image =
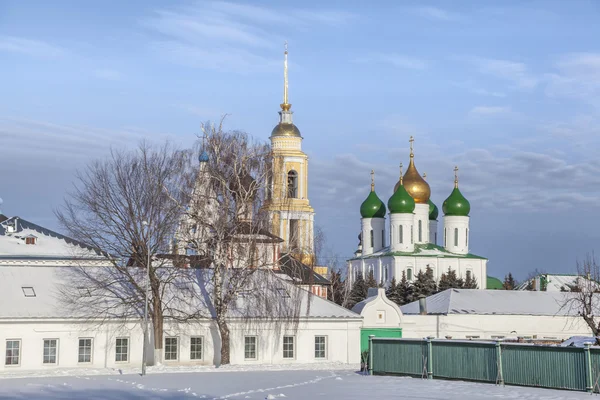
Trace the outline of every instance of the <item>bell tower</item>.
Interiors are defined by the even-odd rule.
[[[288,101],[288,54],[286,41],[284,55],[284,87],[279,122],[273,130],[270,137],[272,152],[272,166],[269,173],[266,199],[264,209],[268,212],[271,223],[271,232],[284,240],[280,250],[294,255],[305,264],[311,265],[314,260],[314,210],[310,205],[308,197],[308,157],[302,150],[301,145],[303,139],[298,128],[293,123],[291,105]]]

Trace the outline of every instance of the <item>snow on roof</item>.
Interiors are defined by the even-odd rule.
[[[60,298],[60,290],[66,287],[76,290],[81,290],[86,288],[78,288],[68,284],[68,276],[73,273],[74,267],[39,266],[2,266],[0,270],[0,304],[11,305],[0,309],[0,319],[15,318],[74,318],[73,313],[66,309],[63,305]],[[361,319],[361,317],[353,312],[291,284],[270,274],[268,279],[258,271],[252,275],[255,286],[247,292],[256,292],[260,285],[265,286],[272,277],[269,288],[279,303],[275,308],[269,305],[269,313],[285,312],[294,309],[301,318]],[[239,296],[237,300],[230,307],[230,317],[251,317],[260,318],[266,306],[243,296]],[[193,304],[188,303],[187,307],[196,311],[198,307],[206,307],[202,301],[203,295],[200,289],[196,287],[198,302]],[[96,268],[100,271],[107,271],[106,267],[85,267],[89,269]],[[184,273],[196,274],[198,270],[186,269]],[[34,296],[25,296],[31,290],[22,288],[32,288]],[[206,315],[212,314],[207,310]],[[99,299],[90,299],[91,302]],[[265,293],[264,289],[259,293]]]
[[[553,291],[560,292],[562,288],[569,291],[569,286],[577,286],[579,282],[588,280],[585,277],[574,274],[540,274],[528,280],[526,280],[520,284],[514,289],[519,290],[527,290],[528,283],[531,282],[533,283],[536,279],[545,280],[546,287],[546,291]]]
[[[48,229],[42,227],[18,217],[12,217],[0,222],[0,259],[16,259],[39,258],[64,259],[82,258],[85,259],[100,259],[104,258],[100,251],[75,240]],[[26,244],[24,239],[27,237],[34,237],[37,239],[35,244]]]
[[[449,289],[426,298],[427,310],[428,314],[447,314],[502,315],[577,315],[576,310],[571,310],[566,307],[561,309],[561,305],[573,294],[562,292],[520,291],[465,289]],[[401,307],[403,314],[419,314],[419,302],[415,301]]]
[[[420,257],[452,258],[464,258],[487,259],[484,257],[478,256],[470,253],[465,255],[457,254],[447,251],[444,247],[436,245],[432,243],[427,243],[423,244],[414,244],[414,252],[392,252],[389,246],[383,248],[377,252],[367,255],[358,256],[351,259],[362,259],[375,258],[385,256],[397,256]]]

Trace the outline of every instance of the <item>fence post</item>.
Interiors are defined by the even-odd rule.
[[[590,350],[592,343],[588,342],[585,342],[584,345],[585,362],[586,382],[586,388],[587,392],[593,392],[593,387],[592,380],[593,382],[592,374],[592,370]]]
[[[504,385],[503,373],[502,352],[501,347],[501,343],[502,339],[498,339],[496,342],[497,365],[498,372],[497,383],[497,384]]]
[[[369,375],[373,375],[373,337],[374,339],[375,335],[369,335],[369,352],[368,369]]]
[[[432,336],[428,336],[430,337],[427,337],[427,346],[428,350],[427,361],[427,371],[428,379],[433,379],[433,365],[432,360],[433,352],[432,339],[436,338]]]

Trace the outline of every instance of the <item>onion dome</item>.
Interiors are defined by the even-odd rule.
[[[444,215],[449,216],[468,216],[470,211],[470,204],[468,200],[463,196],[458,187],[458,167],[455,167],[455,185],[454,189],[448,198],[444,201],[443,205],[443,209]]]
[[[299,129],[292,123],[286,123],[282,121],[274,128],[271,134],[271,137],[301,137]]]
[[[200,163],[207,162],[209,161],[209,157],[207,152],[203,150],[200,154],[198,158],[198,160]]]
[[[371,171],[372,180],[371,187],[371,191],[365,201],[361,204],[360,211],[362,218],[384,218],[386,213],[386,209],[384,203],[380,199],[375,192],[374,187],[374,171]]]
[[[428,201],[429,207],[429,220],[433,220],[431,221],[437,220],[439,213],[438,207],[429,199]]]
[[[410,195],[405,188],[403,184],[402,169],[402,165],[400,165],[400,179],[398,183],[395,188],[395,191],[388,201],[388,208],[392,214],[403,213],[413,213],[415,208],[415,201]]]
[[[431,190],[428,184],[418,172],[414,164],[413,144],[414,140],[411,135],[410,141],[411,145],[410,160],[409,166],[403,178],[403,185],[410,196],[414,199],[416,203],[423,204],[427,204],[430,197]],[[394,191],[396,191],[401,184],[400,180],[395,186]]]

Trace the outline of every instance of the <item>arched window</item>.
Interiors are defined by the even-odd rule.
[[[402,244],[403,242],[403,225],[400,225],[399,228],[399,243]]]
[[[296,171],[291,169],[288,173],[287,189],[287,194],[289,198],[297,198],[298,196],[298,175]]]
[[[465,239],[465,246],[468,246],[468,229],[466,229],[465,234],[466,232]]]
[[[373,248],[374,246],[374,234],[373,230],[370,230],[370,247]]]
[[[386,266],[384,267],[383,276],[384,274],[383,279],[383,281],[386,282],[388,281],[388,267]]]
[[[411,281],[413,278],[412,268],[408,268],[406,271],[406,279],[409,281]]]
[[[412,224],[411,226],[411,234],[410,232],[411,240],[411,244],[414,243],[414,234],[413,230],[414,226]]]
[[[384,229],[380,232],[382,232],[382,242],[381,246],[384,247],[385,247],[385,229]]]
[[[455,228],[454,231],[454,246],[458,246],[458,228]]]
[[[447,247],[447,228],[444,228],[444,247]]]
[[[422,220],[419,220],[418,223],[418,241],[421,242],[422,242]]]

